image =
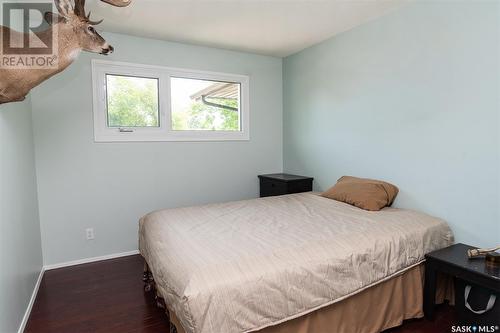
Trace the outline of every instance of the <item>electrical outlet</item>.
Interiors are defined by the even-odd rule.
[[[95,236],[94,235],[94,229],[92,228],[87,228],[86,231],[86,239],[89,240],[93,240]]]

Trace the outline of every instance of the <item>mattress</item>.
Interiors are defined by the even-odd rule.
[[[415,211],[391,208],[386,208],[378,212],[367,211],[311,193],[302,193],[290,195],[157,211],[140,218],[139,247],[153,274],[158,291],[175,313],[187,333],[251,332],[301,316],[344,299],[422,262],[426,253],[453,244],[452,232],[443,220]]]

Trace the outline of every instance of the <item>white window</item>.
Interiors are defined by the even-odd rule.
[[[95,141],[100,142],[127,141],[200,141],[249,140],[249,76],[163,67],[94,60],[92,64],[94,107],[94,129]]]

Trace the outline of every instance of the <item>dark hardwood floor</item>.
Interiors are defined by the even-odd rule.
[[[169,325],[167,317],[161,309],[157,308],[151,293],[144,293],[142,280],[143,262],[142,257],[137,255],[127,257],[47,271],[44,276],[30,317],[25,332],[42,333],[65,333],[98,332],[107,333],[118,332],[122,333],[135,332],[151,333],[162,332],[169,332]]]
[[[168,333],[168,321],[162,310],[156,307],[152,294],[143,292],[142,272],[143,268],[143,261],[139,255],[126,257],[54,270],[45,272],[39,291],[26,328],[25,332],[42,333],[81,333],[85,332],[120,333],[136,332],[149,333]],[[386,331],[386,333],[436,333],[449,332],[454,319],[451,307],[444,305],[438,308],[435,321],[431,322],[424,319],[406,321],[403,326]]]

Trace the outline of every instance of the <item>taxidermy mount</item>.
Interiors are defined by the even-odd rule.
[[[46,12],[43,17],[50,26],[49,29],[36,33],[39,40],[52,36],[57,36],[55,45],[57,45],[53,59],[57,64],[46,68],[27,68],[23,66],[7,66],[4,59],[0,66],[0,104],[24,100],[30,90],[44,81],[67,68],[78,56],[82,50],[105,55],[112,53],[114,49],[97,32],[93,27],[103,21],[95,22],[90,20],[90,13],[86,14],[85,9],[85,0],[74,0],[74,7],[70,0],[54,0],[58,13]],[[27,33],[18,32],[4,26],[0,26],[0,36],[24,41],[33,37],[31,31]],[[100,0],[114,6],[121,7],[128,6],[132,0]]]

